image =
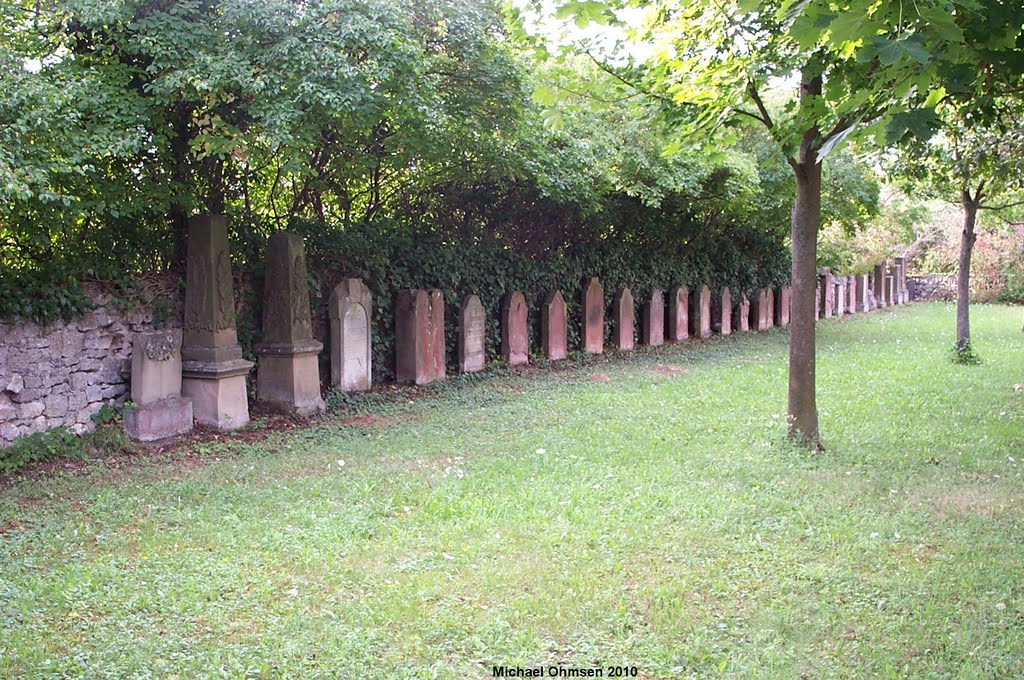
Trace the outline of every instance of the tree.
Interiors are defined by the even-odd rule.
[[[934,127],[937,80],[955,72],[965,90],[975,89],[984,78],[982,51],[971,46],[961,24],[971,23],[974,36],[988,32],[984,47],[1013,45],[1021,32],[1020,9],[998,3],[880,0],[784,0],[780,2],[726,1],[565,0],[559,4],[558,16],[573,17],[579,26],[594,22],[618,24],[626,35],[610,59],[588,50],[609,71],[662,102],[665,117],[677,125],[692,152],[731,142],[742,121],[753,121],[769,130],[796,177],[791,223],[792,288],[788,407],[791,436],[812,446],[821,447],[815,389],[815,324],[816,250],[822,198],[822,162],[831,150],[848,140],[859,139],[894,143],[908,136],[929,137]],[[796,93],[776,109],[767,105],[767,92],[795,86]],[[641,27],[625,25],[624,10],[646,10]],[[639,58],[621,48],[643,44],[651,57]]]
[[[1024,101],[1007,97],[960,100],[951,97],[939,106],[941,130],[931,141],[912,140],[907,143],[893,169],[895,173],[913,182],[918,190],[960,205],[962,210],[962,228],[957,266],[956,339],[954,349],[957,357],[969,358],[974,356],[971,345],[969,312],[971,260],[977,236],[980,210],[1002,213],[1024,204],[1020,193],[1024,188],[1024,128],[1020,122],[1024,113]]]

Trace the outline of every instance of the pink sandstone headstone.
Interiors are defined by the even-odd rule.
[[[670,291],[668,305],[668,338],[670,342],[677,343],[685,341],[688,337],[689,322],[688,318],[689,302],[688,289],[683,286],[677,286]]]
[[[746,296],[742,296],[736,305],[733,310],[732,329],[738,332],[747,332],[751,329],[749,325],[750,305],[749,299]]]
[[[485,311],[478,296],[470,295],[465,298],[459,314],[458,359],[459,373],[471,373],[483,370],[485,363]]]
[[[821,286],[816,284],[815,289],[815,303],[814,307],[815,313],[815,320],[819,320],[821,317]]]
[[[856,300],[857,304],[856,308],[858,312],[865,313],[871,311],[869,299],[870,287],[869,274],[861,274],[855,276]]]
[[[847,314],[853,314],[857,312],[856,297],[856,276],[850,275],[846,277],[847,294],[846,309]]]
[[[368,287],[359,278],[349,278],[337,285],[332,292],[328,302],[330,327],[331,385],[345,392],[364,391],[370,389],[372,381],[372,348],[371,335],[372,301]]]
[[[770,304],[770,289],[761,288],[755,290],[750,302],[750,306],[749,323],[752,330],[762,331],[771,327]]]
[[[613,299],[614,340],[615,348],[621,351],[628,351],[634,349],[634,303],[630,288],[622,288],[616,294]]]
[[[707,285],[702,285],[696,290],[692,300],[690,313],[691,331],[691,336],[704,340],[710,338],[712,333],[711,326],[711,295],[710,290]]]
[[[564,360],[567,356],[567,314],[566,305],[560,291],[555,290],[547,297],[542,307],[541,314],[541,338],[542,350],[546,358],[551,361]]]
[[[523,365],[529,363],[528,330],[527,331],[528,311],[525,299],[521,292],[515,291],[508,295],[503,302],[501,313],[502,345],[501,349],[503,358],[512,366]]]
[[[845,313],[845,303],[846,297],[844,277],[834,277],[834,288],[835,292],[834,301],[834,306],[833,310],[836,317],[842,317]]]
[[[776,290],[775,301],[775,325],[781,327],[785,327],[789,325],[791,288],[788,286],[782,286]]]
[[[660,346],[664,344],[665,338],[664,326],[665,322],[665,307],[664,296],[661,290],[654,288],[644,310],[643,331],[643,341],[648,346]]]
[[[732,330],[732,305],[730,292],[728,287],[724,287],[713,300],[712,319],[712,330],[720,335],[726,336],[731,334]]]
[[[774,327],[775,301],[774,290],[771,288],[765,288],[764,291],[766,303],[765,309],[766,313],[764,323],[766,328],[770,328]]]
[[[820,314],[820,318],[832,318],[834,311],[835,293],[831,270],[827,267],[823,267],[819,277],[820,301],[821,307]]]
[[[396,322],[396,379],[401,383],[423,385],[445,377],[444,308],[443,295],[438,289],[429,293],[424,290],[403,290],[398,293],[395,306]]]
[[[600,281],[596,276],[585,280],[582,295],[582,309],[583,317],[582,329],[583,351],[592,354],[603,354],[604,330],[604,294]]]

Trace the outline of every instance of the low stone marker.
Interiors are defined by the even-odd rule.
[[[665,338],[665,307],[664,296],[661,290],[654,289],[644,309],[643,326],[643,342],[648,346],[660,346],[664,344]]]
[[[727,336],[731,334],[732,330],[732,306],[731,295],[728,287],[724,287],[713,300],[712,311],[712,330],[720,335]]]
[[[182,374],[181,346],[183,333],[179,330],[135,334],[133,342],[131,369],[131,407],[124,410],[124,430],[129,437],[136,441],[151,443],[168,440],[191,431],[193,427],[193,408],[191,399],[181,397]]]
[[[743,295],[733,309],[732,329],[738,332],[748,332],[750,329],[749,323],[750,309],[750,304],[749,299]]]
[[[775,316],[775,324],[780,327],[785,327],[789,325],[790,319],[791,286],[784,286],[777,289],[776,295]]]
[[[689,300],[688,289],[683,286],[677,286],[670,291],[668,305],[668,338],[670,342],[679,343],[689,339]]]
[[[711,295],[710,290],[707,285],[702,285],[696,290],[691,302],[691,308],[689,312],[691,326],[690,331],[693,337],[703,340],[710,338],[712,333],[711,326]]]
[[[560,292],[556,290],[549,294],[545,300],[541,312],[541,341],[543,354],[548,360],[553,361],[564,360],[567,356],[567,312],[565,302]]]
[[[503,358],[512,366],[529,364],[528,311],[525,299],[521,292],[515,291],[508,295],[503,302],[501,314],[502,343],[501,350]]]
[[[331,385],[343,391],[350,392],[369,390],[372,383],[372,336],[371,331],[372,301],[369,289],[359,278],[348,278],[334,288],[328,302],[330,332]]]
[[[398,293],[395,306],[396,322],[396,378],[399,383],[422,385],[445,378],[444,300],[441,291],[403,290]]]
[[[597,277],[591,277],[585,281],[582,294],[582,335],[583,351],[592,354],[603,354],[604,330],[604,293],[600,281]]]
[[[248,423],[249,417],[246,377],[254,364],[243,359],[236,332],[233,284],[225,218],[221,216],[199,216],[189,219],[183,342],[181,350],[182,366],[182,396],[191,398],[195,421],[220,430],[238,429]]]
[[[819,276],[819,288],[821,292],[820,299],[821,307],[820,314],[820,318],[831,318],[834,312],[835,294],[831,272],[828,267],[823,267]]]
[[[267,249],[263,314],[263,341],[254,347],[258,358],[257,371],[257,399],[276,411],[306,416],[323,412],[326,407],[321,396],[318,356],[323,347],[322,343],[313,339],[303,241],[301,235],[279,232],[271,236]]]
[[[458,358],[459,373],[471,373],[481,371],[485,366],[485,311],[478,296],[469,294],[464,300],[459,313]]]
[[[845,302],[846,298],[845,283],[845,277],[839,276],[834,278],[834,315],[837,317],[842,317],[845,313]]]
[[[626,287],[619,290],[613,298],[614,344],[616,349],[622,351],[629,351],[634,349],[634,302],[630,289]]]
[[[849,314],[856,313],[857,309],[856,284],[856,276],[850,275],[846,277],[847,292],[846,311]]]

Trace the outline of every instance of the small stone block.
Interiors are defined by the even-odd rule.
[[[135,441],[150,443],[166,441],[190,432],[193,428],[193,408],[191,398],[174,397],[124,409],[123,426],[128,437]]]

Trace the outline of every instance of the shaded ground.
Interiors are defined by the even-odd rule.
[[[366,397],[309,429],[258,428],[240,437],[200,437],[173,453],[135,458],[127,469],[110,460],[49,479],[28,479],[0,492],[0,676],[485,678],[493,665],[636,665],[644,677],[1012,677],[1024,675],[1024,598],[1021,590],[1024,414],[1024,342],[1018,309],[982,306],[973,310],[974,342],[987,362],[979,367],[952,367],[947,360],[954,318],[951,306],[913,306],[820,327],[819,404],[828,453],[814,456],[789,447],[784,434],[786,335],[778,331],[713,341],[704,348],[669,348],[559,373],[508,373],[414,393],[417,399]]]

